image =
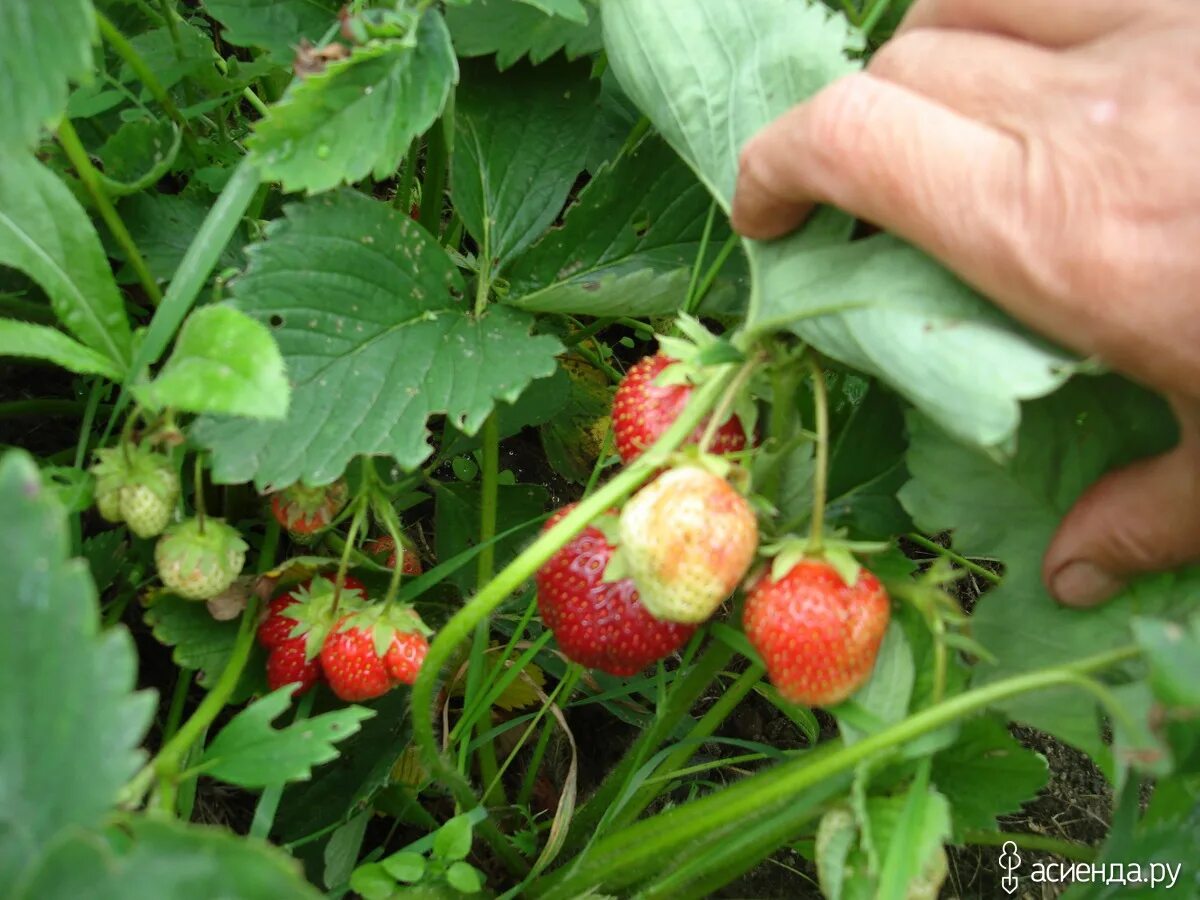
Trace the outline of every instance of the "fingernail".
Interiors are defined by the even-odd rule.
[[[1077,560],[1061,566],[1051,579],[1050,589],[1055,598],[1063,604],[1074,606],[1089,606],[1097,604],[1111,597],[1123,587],[1123,583],[1112,575],[1094,564],[1083,560]]]

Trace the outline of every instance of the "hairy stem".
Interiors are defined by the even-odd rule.
[[[817,433],[812,510],[808,551],[813,554],[819,553],[823,543],[824,517],[827,496],[829,440],[828,401],[827,387],[823,370],[813,356],[808,355],[808,365],[812,378],[816,432]]]
[[[97,171],[69,120],[64,116],[58,128],[58,140],[100,215],[136,274],[143,289],[156,306],[162,301],[162,294],[142,255],[119,215],[100,181]]]

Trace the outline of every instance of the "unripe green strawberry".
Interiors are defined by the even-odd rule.
[[[696,464],[669,470],[635,494],[620,513],[619,534],[625,569],[638,588],[642,604],[655,617],[675,622],[693,624],[707,620],[739,584],[754,558],[758,540],[757,521],[748,503],[728,482]]]
[[[129,470],[119,493],[120,515],[133,533],[140,537],[147,538],[160,534],[170,521],[180,490],[179,478],[169,459],[164,454],[138,449],[129,453]]]
[[[748,588],[743,613],[744,632],[763,659],[772,683],[787,700],[810,706],[831,706],[851,696],[869,679],[891,616],[888,595],[877,579],[863,568],[849,585],[830,563],[820,558],[799,561],[777,579],[767,571]]]
[[[225,591],[240,572],[244,563],[247,546],[235,529],[218,519],[206,518],[201,529],[200,519],[192,518],[169,527],[156,544],[155,559],[159,575],[165,587],[171,592],[186,599],[205,600]]]
[[[123,521],[120,508],[120,492],[129,474],[129,467],[125,452],[121,447],[99,449],[95,453],[95,461],[89,470],[95,479],[94,496],[98,512],[106,521],[117,523]]]

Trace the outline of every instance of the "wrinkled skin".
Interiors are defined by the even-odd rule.
[[[1181,441],[1171,452],[1105,476],[1068,513],[1044,558],[1043,576],[1051,593],[1064,603],[1088,606],[1112,595],[1135,574],[1171,568],[1200,558],[1200,189],[1200,5],[1190,0],[1061,0],[917,0],[894,38],[874,56],[867,70],[839,80],[769,125],[744,146],[733,212],[733,226],[747,236],[767,240],[794,230],[818,202],[835,204],[924,248],[1024,323],[1083,355],[1092,356],[1168,397],[1180,423]]]

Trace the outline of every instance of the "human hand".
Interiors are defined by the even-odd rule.
[[[877,52],[865,71],[839,80],[763,129],[743,149],[733,211],[733,227],[750,238],[771,239],[796,228],[818,201],[836,205],[907,239],[928,251],[1020,320],[1082,354],[1093,357],[1169,396],[1181,426],[1181,443],[1170,453],[1111,473],[1091,488],[1066,516],[1044,558],[1043,576],[1051,593],[1064,603],[1087,606],[1107,598],[1136,573],[1166,569],[1200,558],[1200,53],[1200,4],[1183,0],[1061,0],[917,0],[894,39]]]

